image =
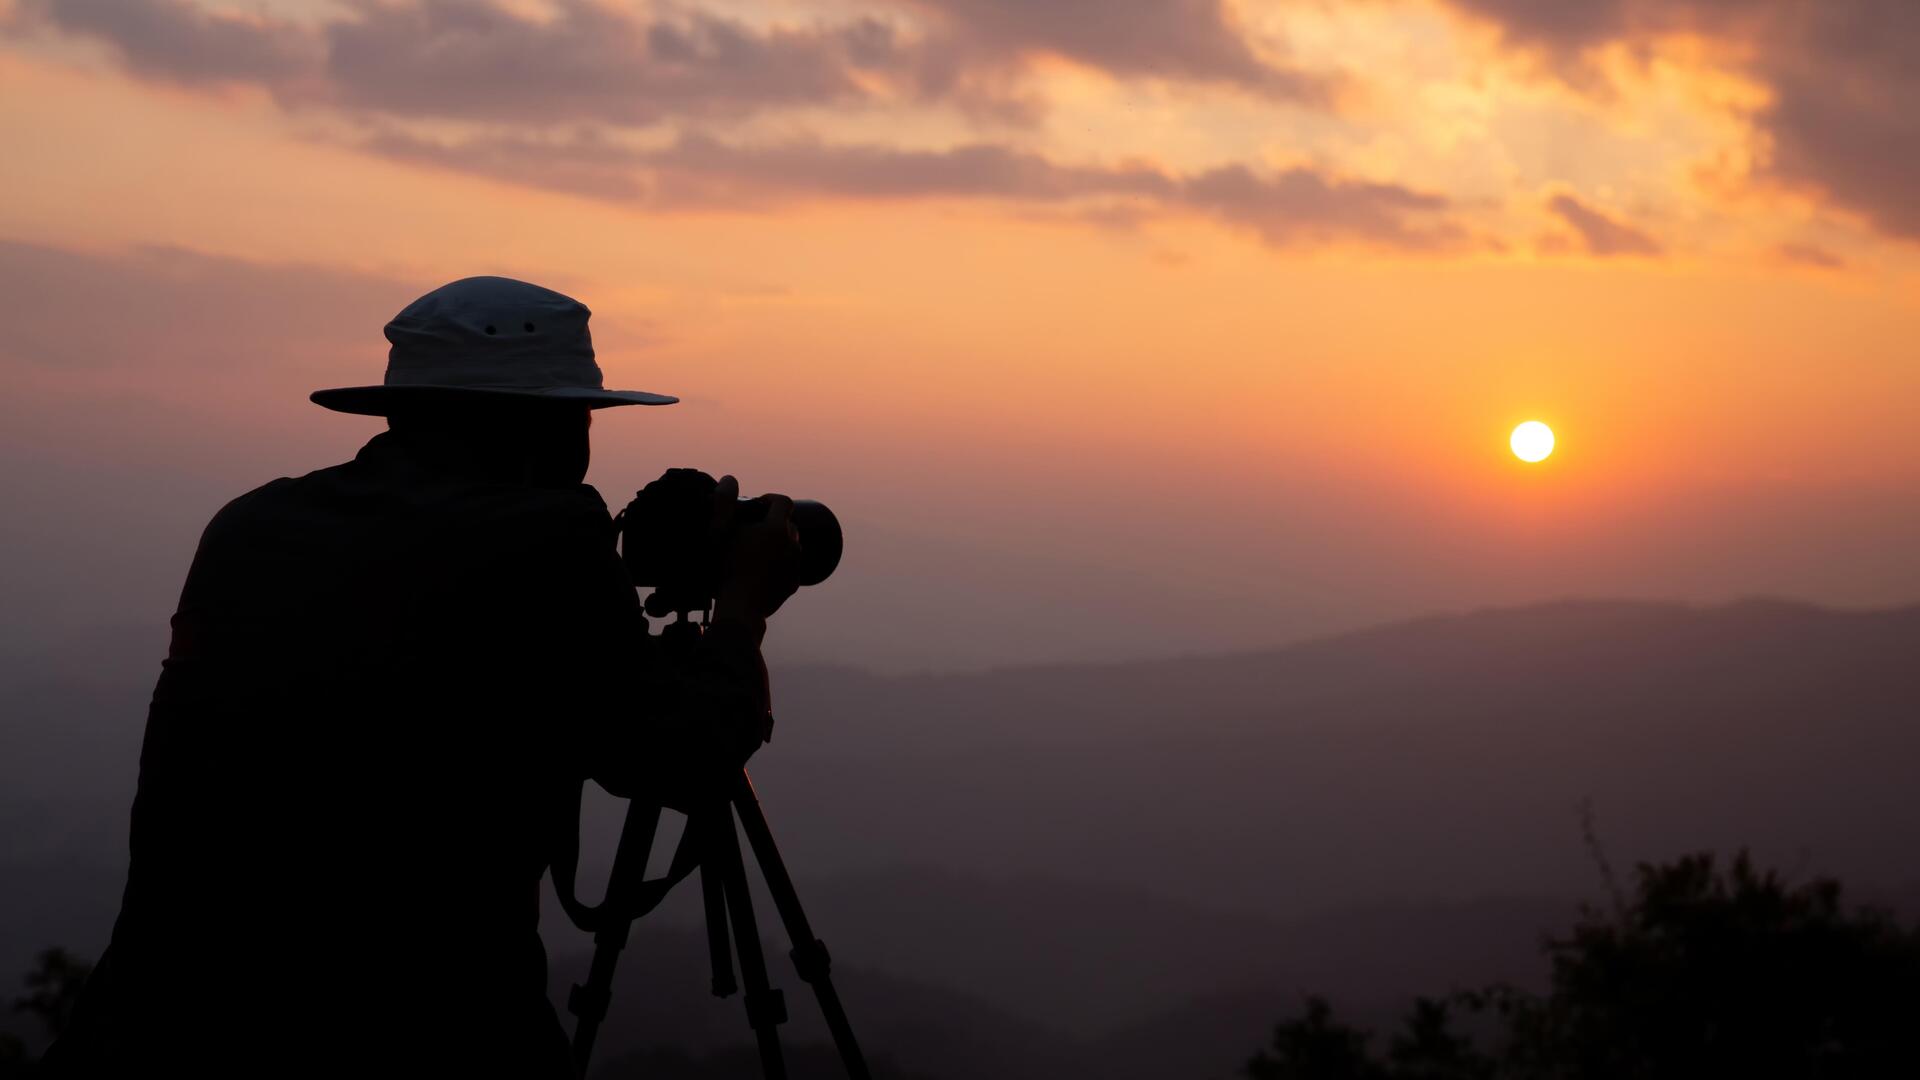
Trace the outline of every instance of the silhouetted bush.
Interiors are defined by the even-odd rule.
[[[1368,1054],[1369,1033],[1334,1021],[1330,1004],[1323,998],[1311,997],[1307,1000],[1305,1017],[1283,1022],[1276,1026],[1272,1042],[1273,1055],[1262,1052],[1247,1063],[1244,1072],[1252,1080],[1375,1080],[1389,1074]]]
[[[1325,1000],[1309,999],[1304,1016],[1277,1025],[1271,1048],[1252,1059],[1243,1071],[1252,1080],[1487,1080],[1510,1078],[1658,1080],[1720,1076],[1852,1078],[1920,1076],[1920,932],[1879,911],[1843,909],[1839,882],[1826,879],[1791,887],[1774,872],[1759,872],[1743,852],[1723,869],[1705,853],[1638,870],[1634,894],[1609,910],[1587,908],[1568,936],[1543,943],[1552,978],[1544,996],[1501,985],[1454,995],[1450,1005],[1493,1023],[1485,1050],[1452,1029],[1449,1003],[1422,998],[1382,1060],[1372,1055],[1370,1034],[1337,1021]]]
[[[81,992],[92,969],[92,965],[75,957],[62,948],[55,947],[41,951],[34,966],[26,975],[23,980],[30,993],[13,1001],[14,1012],[25,1012],[37,1016],[50,1037],[57,1038],[65,1029],[72,1016]]]
[[[42,951],[22,980],[29,993],[13,1000],[10,1010],[35,1016],[50,1038],[58,1038],[71,1019],[82,989],[92,969],[91,965],[58,947]],[[28,1076],[35,1073],[24,1042],[15,1036],[0,1033],[0,1077]]]

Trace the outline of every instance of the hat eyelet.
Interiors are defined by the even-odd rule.
[[[496,327],[490,324],[484,327],[484,331],[487,335],[491,336],[497,333]]]
[[[524,329],[526,333],[531,333],[535,332],[535,325],[530,321],[524,322]]]

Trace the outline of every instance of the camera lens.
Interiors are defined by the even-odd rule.
[[[835,570],[841,558],[843,547],[843,534],[837,518],[825,504],[811,500],[795,500],[791,518],[799,538],[802,555],[800,582],[801,586],[813,586],[825,581]]]

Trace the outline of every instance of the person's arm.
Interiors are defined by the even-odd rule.
[[[553,544],[538,558],[549,567],[554,613],[545,619],[548,660],[572,689],[559,704],[577,769],[620,797],[646,794],[679,805],[739,767],[769,735],[770,718],[766,672],[760,649],[768,618],[797,587],[798,548],[788,518],[791,502],[778,497],[763,520],[732,531],[725,588],[716,601],[713,621],[690,650],[679,652],[649,633],[632,585],[616,550],[602,508],[598,521],[573,521],[543,533]],[[730,477],[715,494],[716,506],[731,511],[738,489]]]
[[[672,702],[658,720],[674,740],[671,753],[649,757],[653,765],[630,779],[672,802],[683,804],[736,770],[771,736],[772,715],[768,676],[761,649],[769,617],[797,590],[800,554],[797,537],[790,522],[791,499],[768,495],[769,507],[762,519],[734,528],[730,517],[737,511],[738,483],[729,475],[720,480],[713,494],[715,542],[727,542],[723,583],[708,625],[675,671],[676,658],[657,641],[650,640],[654,666],[667,666],[654,677],[666,683],[661,697]],[[605,786],[630,778],[595,776]]]

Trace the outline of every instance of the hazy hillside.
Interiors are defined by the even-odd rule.
[[[1228,1035],[1313,987],[1384,1007],[1408,991],[1528,973],[1534,937],[1600,884],[1581,841],[1576,806],[1590,797],[1606,847],[1619,865],[1693,848],[1753,845],[1769,863],[1839,874],[1857,889],[1882,895],[1919,880],[1920,800],[1912,791],[1920,747],[1920,608],[1858,614],[1758,601],[1707,610],[1652,604],[1573,603],[1436,618],[1259,654],[887,679],[827,668],[779,672],[779,732],[753,770],[810,908],[876,1030],[917,1031],[891,1045],[953,1048],[903,1065],[992,1050],[1023,1061],[1106,1060],[1110,1076],[1187,1074],[1240,1060],[1266,1022],[1237,1040]],[[159,641],[144,633],[82,641],[0,667],[0,970],[18,970],[31,948],[54,941],[97,950],[117,898],[126,804]],[[653,1003],[627,1048],[644,1048],[649,1030],[723,1046],[744,1034],[733,1004],[703,1021],[672,1002],[706,997],[695,948],[676,990],[635,990]],[[558,927],[548,933],[556,958],[584,946]],[[662,917],[659,933],[685,936],[685,910]],[[673,970],[666,951],[631,972]]]
[[[1783,601],[1753,600],[1709,609],[1658,603],[1573,601],[1427,618],[1267,651],[1108,665],[1063,665],[885,678],[830,667],[781,672],[780,705],[809,748],[854,741],[872,748],[1048,743],[1256,731],[1414,719],[1438,727],[1455,718],[1541,706],[1549,724],[1629,704],[1671,719],[1693,705],[1719,710],[1748,707],[1783,716],[1796,706],[1853,715],[1913,705],[1920,683],[1912,664],[1920,644],[1920,606],[1848,613]]]
[[[1042,1080],[1060,1076],[1077,1049],[1071,1040],[988,1001],[934,985],[932,981],[891,974],[854,961],[836,959],[834,976],[868,1054],[944,1080],[989,1077]],[[705,940],[693,929],[655,923],[636,932],[616,979],[612,1007],[595,1057],[607,1064],[627,1053],[656,1046],[676,1046],[701,1055],[737,1048],[751,1061],[753,1040],[739,996],[718,1000],[710,994]],[[782,947],[769,940],[768,960],[773,983],[784,991],[791,1020],[782,1033],[788,1046],[831,1042],[808,988],[792,975]],[[561,954],[551,966],[556,1001],[564,1001],[566,987],[584,971],[585,955]]]
[[[1704,611],[1669,605],[1573,603],[1432,619],[1268,653],[1110,667],[1063,667],[891,680],[827,670],[785,674],[778,736],[755,773],[797,858],[813,867],[936,863],[952,871],[1045,875],[1062,871],[1219,906],[1292,914],[1377,899],[1586,894],[1596,881],[1579,839],[1577,804],[1591,798],[1603,837],[1622,864],[1688,849],[1750,844],[1774,862],[1839,873],[1864,886],[1891,889],[1917,877],[1909,853],[1920,848],[1920,799],[1913,794],[1913,762],[1920,759],[1920,608],[1857,614],[1757,601]]]
[[[1114,1080],[1225,1077],[1259,1044],[1273,1019],[1295,1009],[1308,991],[1333,995],[1347,1014],[1389,1026],[1410,994],[1501,979],[1529,985],[1542,976],[1536,946],[1539,934],[1572,918],[1572,904],[1548,902],[1500,902],[1447,906],[1394,906],[1337,913],[1290,925],[1208,912],[1059,882],[974,882],[930,872],[880,874],[804,884],[810,909],[834,925],[835,976],[864,1044],[876,1055],[929,1078],[1021,1080],[1092,1074]],[[607,1043],[607,1061],[645,1047],[675,1043],[698,1053],[750,1048],[738,998],[719,1001],[708,996],[704,946],[692,923],[694,903],[683,903],[639,934],[622,966]],[[784,989],[793,1019],[789,1042],[827,1042],[812,999],[784,960],[785,942],[768,939],[773,983]],[[555,1001],[584,967],[584,956],[565,953],[555,965]],[[1046,1024],[1024,1018],[1051,1015],[1071,1022],[1091,1006],[1126,1022]],[[550,930],[550,942],[572,940]]]

